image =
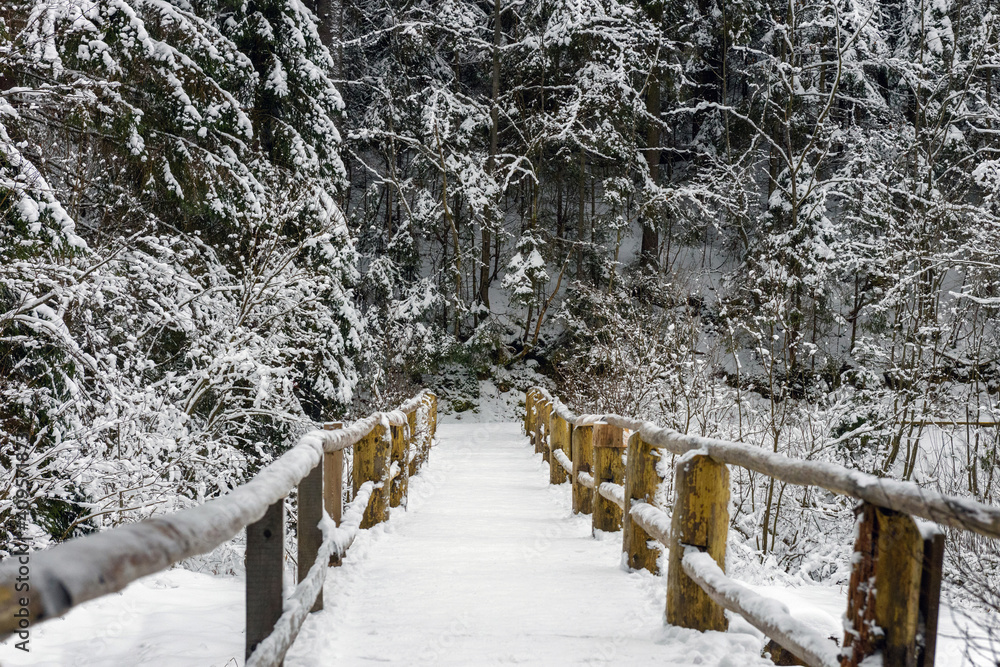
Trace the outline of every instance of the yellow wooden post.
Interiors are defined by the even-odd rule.
[[[432,395],[428,392],[423,398],[421,402],[426,407],[425,418],[425,422],[420,427],[420,435],[419,444],[417,445],[415,467],[418,470],[422,468],[428,459],[432,435],[433,404]]]
[[[369,528],[388,519],[389,487],[387,480],[390,445],[385,427],[378,423],[367,435],[355,444],[353,462],[353,490],[355,495],[365,481],[382,482],[382,487],[374,490],[362,519],[360,528]]]
[[[436,435],[437,424],[438,402],[437,396],[430,392],[429,396],[431,400],[430,413],[430,438],[427,444],[428,450],[432,446],[432,442]]]
[[[601,496],[597,490],[601,483],[608,482],[621,485],[624,481],[625,467],[622,457],[624,447],[622,429],[605,423],[595,423],[593,428],[594,474],[595,487],[593,499],[592,530],[611,532],[621,529],[622,511],[617,504]]]
[[[525,406],[524,429],[524,433],[531,439],[532,443],[534,439],[532,432],[533,416],[533,407],[535,394],[534,389],[528,389],[525,394]]]
[[[593,450],[593,425],[575,426],[572,437],[573,445],[572,460],[573,464],[572,483],[573,492],[572,497],[573,509],[574,513],[589,514],[593,512],[593,491],[580,483],[580,473],[592,474],[594,457]]]
[[[723,571],[725,571],[725,555],[729,518],[728,509],[730,489],[728,468],[705,455],[684,456],[675,467],[675,496],[672,519],[667,586],[667,622],[673,625],[704,631],[712,630],[725,631],[728,625],[723,608],[714,602],[700,587],[683,572],[682,563],[685,547],[692,546],[709,553]]]
[[[415,455],[420,444],[417,423],[417,410],[415,409],[407,413],[408,432],[407,437],[407,448],[408,472],[411,477],[417,473],[418,457]]]
[[[390,507],[399,507],[407,495],[409,466],[407,461],[406,424],[390,425],[391,441],[390,470],[394,463],[398,468],[398,473],[390,482]]]
[[[536,450],[541,453],[544,461],[548,462],[550,445],[552,416],[552,406],[551,401],[546,400],[542,402],[541,415],[539,422],[539,436],[536,442]]]
[[[660,482],[660,476],[656,467],[662,452],[643,440],[639,433],[633,433],[629,439],[625,480],[625,500],[626,506],[623,519],[623,551],[626,555],[626,561],[630,569],[644,569],[658,574],[657,560],[661,550],[648,544],[652,539],[634,520],[629,511],[633,503],[642,502],[653,504],[656,491]]]
[[[570,425],[565,419],[558,415],[553,414],[551,419],[552,433],[549,441],[550,449],[549,464],[550,462],[550,484],[560,484],[568,480],[568,473],[559,461],[557,457],[552,454],[556,451],[562,451],[569,456]]]

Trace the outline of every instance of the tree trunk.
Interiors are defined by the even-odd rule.
[[[496,157],[498,149],[498,103],[499,91],[501,26],[500,22],[501,4],[500,0],[494,0],[494,28],[492,58],[492,92],[490,142],[490,151],[486,166],[486,171],[490,178],[494,177],[496,169]],[[479,290],[479,301],[486,309],[490,309],[489,292],[491,280],[491,238],[492,228],[495,223],[493,214],[494,210],[490,204],[496,204],[491,202],[487,206],[481,231],[481,248]]]
[[[660,106],[660,84],[655,71],[651,76],[646,97],[646,110],[650,117],[647,120],[646,147],[643,153],[649,172],[649,177],[652,184],[657,184],[659,179],[660,141],[660,128],[658,123]],[[655,216],[650,216],[647,210],[647,215],[642,216],[642,234],[640,256],[641,267],[657,270],[658,266],[659,235]]]

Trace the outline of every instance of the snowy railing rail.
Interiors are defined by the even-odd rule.
[[[246,529],[246,665],[280,665],[308,612],[322,609],[322,586],[326,567],[338,565],[358,531],[388,519],[389,509],[405,501],[409,479],[427,460],[437,425],[437,398],[426,390],[391,412],[373,414],[346,427],[334,422],[301,437],[297,444],[241,487],[196,507],[76,539],[44,551],[12,556],[0,563],[0,640],[26,630],[31,624],[58,617],[80,603],[121,590],[141,577],[158,572],[182,560],[211,551]],[[298,582],[286,605],[283,597],[285,526],[284,498],[298,488]],[[353,502],[343,508],[344,450],[353,446]]]
[[[1000,538],[1000,508],[922,488],[916,484],[880,478],[827,462],[795,459],[737,442],[691,436],[618,415],[577,415],[546,391],[537,387],[527,390],[524,428],[535,448],[550,465],[551,483],[572,482],[573,511],[592,514],[594,530],[623,530],[623,549],[629,566],[657,572],[658,550],[649,547],[652,538],[668,547],[667,623],[700,630],[726,630],[725,609],[739,614],[770,638],[775,651],[790,652],[805,664],[817,667],[856,667],[869,656],[881,653],[883,664],[933,667],[945,536],[936,525],[916,522],[915,517],[996,539]],[[793,618],[781,603],[758,595],[724,575],[730,489],[728,465],[736,465],[793,485],[813,486],[863,501],[857,511],[855,555],[849,589],[844,648]],[[674,501],[671,515],[652,504],[661,479],[658,462],[665,461],[664,452],[680,456],[674,466]]]

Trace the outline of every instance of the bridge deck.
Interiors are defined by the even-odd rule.
[[[285,664],[289,666],[394,662],[398,664],[484,664],[507,663],[562,664],[586,662],[771,665],[758,657],[759,640],[741,633],[701,633],[663,626],[664,582],[645,573],[628,574],[619,568],[620,533],[592,540],[589,517],[571,517],[568,485],[549,486],[547,467],[533,454],[516,424],[441,425],[430,465],[413,484],[409,512],[394,515],[390,523],[358,537],[342,568],[331,571],[326,590],[326,610],[308,620]]]
[[[359,535],[343,567],[329,571],[325,610],[310,617],[285,663],[290,667],[386,663],[408,665],[527,663],[541,665],[591,663],[743,666],[772,664],[757,657],[761,641],[738,616],[732,619],[730,633],[701,633],[663,626],[665,580],[645,573],[626,573],[619,568],[621,532],[592,540],[589,518],[571,516],[568,485],[550,486],[547,466],[528,447],[516,424],[488,425],[441,425],[430,465],[413,481],[409,512],[395,512],[389,523]],[[32,628],[30,654],[0,644],[0,664],[8,666],[103,667],[138,664],[172,667],[242,665],[244,620],[243,580],[174,569],[137,581],[121,593],[86,602],[64,616]],[[940,665],[993,665],[988,618],[944,607],[936,663]],[[796,616],[837,635],[844,594],[834,586],[769,587],[760,591],[787,604]],[[968,656],[969,633],[979,648]]]

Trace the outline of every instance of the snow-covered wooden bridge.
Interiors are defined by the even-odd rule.
[[[612,662],[626,664],[773,664],[761,654],[760,633],[771,639],[769,654],[790,653],[809,665],[857,665],[869,654],[881,654],[885,665],[933,665],[943,533],[915,523],[914,516],[995,538],[1000,537],[1000,509],[828,465],[791,459],[741,444],[695,438],[613,415],[576,415],[542,389],[527,392],[525,424],[448,426],[437,436],[436,398],[426,391],[391,413],[378,413],[342,429],[340,423],[312,433],[246,485],[198,508],[87,537],[0,564],[0,632],[14,643],[21,631],[190,556],[212,550],[246,528],[246,664],[456,664]],[[861,499],[855,560],[842,637],[725,576],[723,571],[728,524],[728,467],[744,467],[791,483],[814,486]],[[285,548],[284,497],[297,487],[298,587],[284,592]],[[654,492],[664,477],[672,477],[674,494],[670,516],[654,503]],[[748,632],[721,632],[737,620]],[[673,471],[663,465],[669,453],[679,457]],[[351,451],[350,475],[345,475],[345,450]]]

